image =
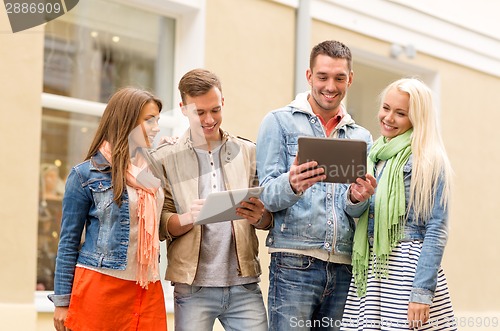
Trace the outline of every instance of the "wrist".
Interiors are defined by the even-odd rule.
[[[294,188],[294,187],[290,182],[290,186],[292,190],[292,191],[295,195],[300,197],[301,196],[302,196],[304,192],[302,191],[298,191],[298,190]]]
[[[182,226],[188,225],[194,223],[194,220],[192,214],[188,212],[189,213],[180,214],[178,217],[179,225]]]
[[[252,224],[253,226],[257,228],[261,227],[264,221],[264,213],[257,222]]]
[[[256,223],[252,224],[254,227],[260,230],[266,230],[270,229],[273,225],[274,218],[272,213],[267,211],[262,215],[262,216]]]
[[[352,186],[349,186],[348,195],[348,199],[354,204],[361,202],[352,196]]]

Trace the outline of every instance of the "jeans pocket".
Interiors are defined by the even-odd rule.
[[[176,299],[180,299],[187,298],[198,293],[202,290],[202,287],[198,286],[193,286],[185,284],[175,284],[174,287],[174,298]]]
[[[260,292],[260,288],[258,284],[259,283],[250,283],[248,284],[242,284],[241,286],[245,291],[252,292]]]
[[[307,256],[298,254],[290,253],[276,253],[276,263],[277,267],[286,269],[290,269],[305,270],[311,267],[314,260],[314,258]]]

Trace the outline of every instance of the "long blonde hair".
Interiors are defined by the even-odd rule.
[[[443,206],[447,206],[450,194],[452,170],[441,136],[437,111],[433,101],[432,92],[423,82],[416,78],[403,78],[392,83],[384,89],[381,95],[383,100],[389,90],[396,89],[409,95],[409,119],[413,126],[413,133],[411,139],[411,145],[413,161],[408,210],[413,209],[415,219],[426,221],[430,219],[434,204],[439,180],[443,181],[443,191],[439,203]]]

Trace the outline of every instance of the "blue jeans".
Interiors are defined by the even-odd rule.
[[[345,304],[352,275],[352,266],[327,262],[308,256],[289,253],[271,253],[270,278],[268,303],[269,325],[269,331],[298,330],[339,330]]]
[[[248,284],[228,287],[206,287],[192,286],[184,284],[175,284],[174,289],[174,308],[175,330],[180,331],[184,330],[189,331],[197,330],[204,331],[212,330],[215,320],[217,317],[225,330],[238,330],[245,331],[249,330],[264,331],[268,331],[266,312],[260,287],[257,283]]]

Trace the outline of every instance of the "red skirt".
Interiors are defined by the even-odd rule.
[[[137,331],[167,331],[167,326],[165,304],[161,281],[149,283],[147,291],[133,281],[123,280],[88,269],[77,267],[75,271],[75,275],[68,314],[64,325],[73,331]]]

